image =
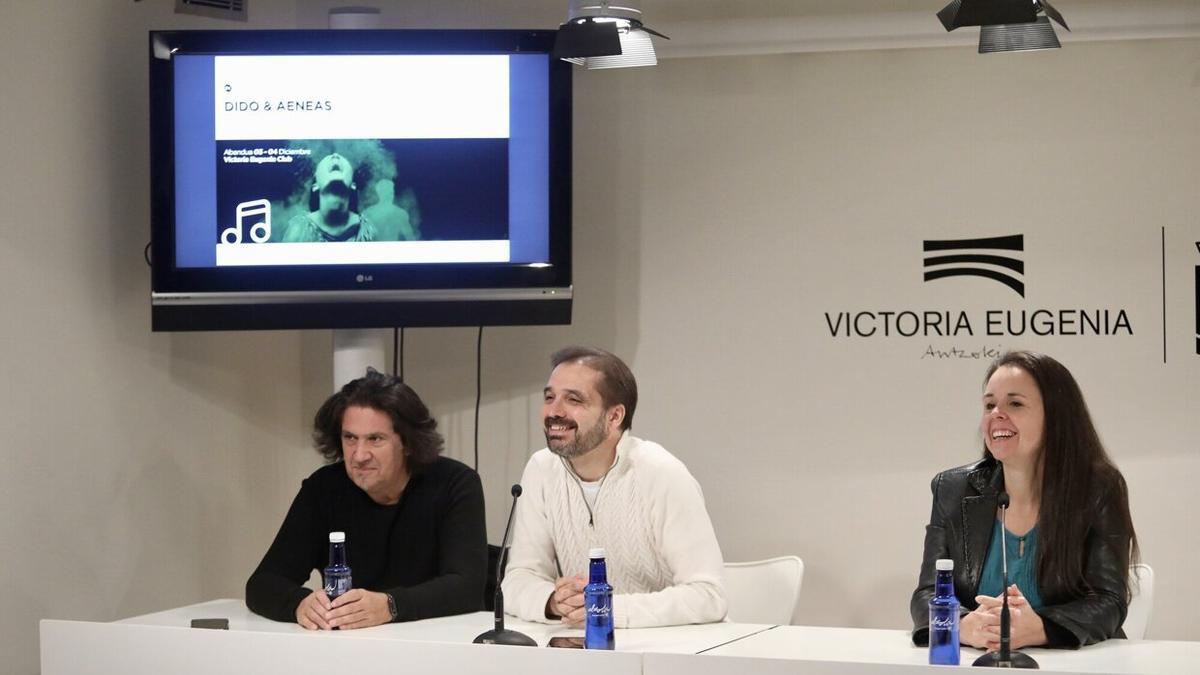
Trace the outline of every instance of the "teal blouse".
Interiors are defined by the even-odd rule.
[[[1022,537],[1018,537],[1010,532],[1006,535],[1009,584],[1016,584],[1020,591],[1036,612],[1043,604],[1036,578],[1037,529],[1036,526]],[[989,543],[977,594],[995,597],[1000,595],[1003,586],[1000,527],[995,527]]]

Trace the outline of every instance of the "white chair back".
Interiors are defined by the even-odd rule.
[[[1128,606],[1127,616],[1123,625],[1123,629],[1128,639],[1144,639],[1153,609],[1154,589],[1154,571],[1148,564],[1137,564],[1130,567],[1130,580],[1132,596]]]
[[[726,563],[724,567],[726,593],[728,604],[728,620],[739,623],[790,624],[798,600],[804,569],[803,561],[797,556],[783,556],[764,560],[746,562]]]

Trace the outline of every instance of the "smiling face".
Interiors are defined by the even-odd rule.
[[[565,458],[572,459],[584,455],[620,433],[619,426],[624,414],[622,405],[606,408],[597,387],[601,373],[579,362],[563,362],[554,369],[544,390],[543,415],[544,430],[549,450]]]
[[[348,406],[343,416],[341,438],[345,468],[350,479],[376,502],[382,504],[395,504],[407,481],[408,474],[403,446],[399,435],[395,432],[391,418],[384,412],[371,408],[356,406]]]
[[[983,412],[980,428],[986,447],[998,461],[1031,468],[1035,466],[1040,456],[1044,426],[1044,408],[1041,392],[1030,374],[1017,366],[1006,365],[998,368],[989,379],[983,397]]]

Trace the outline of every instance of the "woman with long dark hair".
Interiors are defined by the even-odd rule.
[[[1130,565],[1138,559],[1137,541],[1130,515],[1126,483],[1100,442],[1077,382],[1063,365],[1045,354],[1017,350],[1001,356],[987,371],[982,402],[983,459],[939,474],[932,481],[933,503],[918,585],[911,598],[914,643],[928,642],[928,602],[934,591],[936,559],[953,559],[955,591],[964,611],[960,626],[961,643],[990,650],[999,648],[999,609],[1004,592],[1009,596],[1013,650],[1029,645],[1074,648],[1125,635],[1122,631],[1131,590]],[[998,494],[1003,490],[1010,496],[1005,537],[998,532]],[[1004,590],[1000,575],[1001,547],[1007,545],[1010,586]]]

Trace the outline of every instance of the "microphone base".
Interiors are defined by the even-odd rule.
[[[974,661],[972,666],[977,667],[1005,668],[1026,669],[1039,669],[1037,662],[1031,657],[1018,651],[1011,651],[1009,660],[1002,664],[1000,660],[999,652],[989,652],[981,656]]]
[[[479,644],[496,644],[516,646],[526,646],[537,647],[536,641],[520,632],[506,629],[499,630],[491,630],[481,634],[474,639],[472,643]]]

